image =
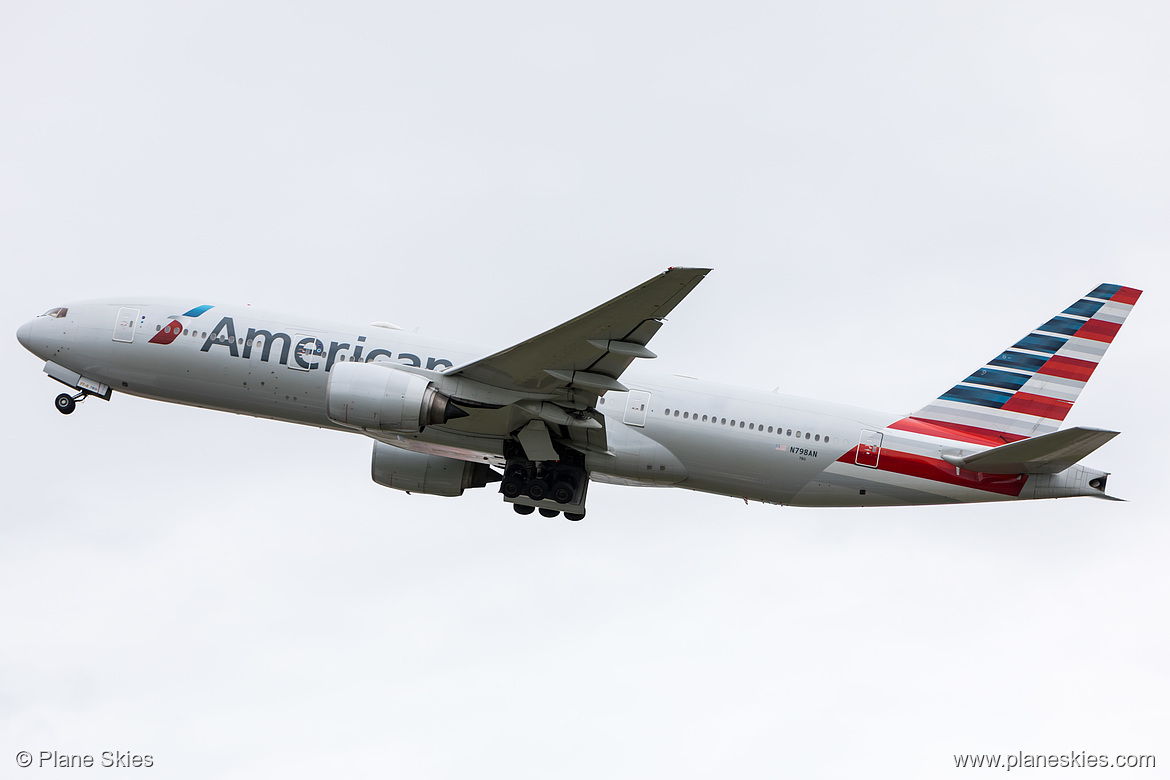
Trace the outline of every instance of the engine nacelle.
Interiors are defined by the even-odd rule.
[[[466,412],[453,405],[448,397],[438,392],[430,380],[383,363],[341,362],[332,366],[326,392],[327,414],[331,420],[345,426],[371,430],[416,433],[428,425],[442,424],[453,418],[467,416]]]
[[[404,491],[451,497],[461,496],[465,489],[483,487],[490,482],[500,481],[500,476],[485,463],[472,463],[451,458],[406,450],[376,441],[374,445],[371,471],[373,480],[380,485]]]

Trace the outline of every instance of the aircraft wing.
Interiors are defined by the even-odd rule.
[[[542,396],[567,388],[583,390],[596,396],[608,390],[622,391],[626,389],[617,380],[635,358],[651,358],[656,356],[645,346],[661,326],[661,321],[700,282],[711,269],[689,268],[671,268],[652,279],[573,319],[512,347],[444,372],[444,377],[460,377],[507,390]]]
[[[579,451],[609,454],[602,414],[595,409],[599,396],[611,390],[623,393],[627,389],[617,380],[634,359],[656,357],[646,346],[661,326],[663,318],[703,279],[710,269],[673,268],[599,306],[548,331],[502,351],[443,372],[442,382],[456,404],[468,410],[468,417],[450,421],[447,430],[482,436],[514,436],[532,461],[557,460],[554,440]]]

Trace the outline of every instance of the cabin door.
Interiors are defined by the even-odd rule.
[[[133,343],[134,333],[139,315],[139,310],[135,308],[126,308],[124,307],[119,309],[113,332],[112,341],[128,343]]]
[[[880,432],[869,430],[862,430],[855,462],[860,465],[872,468],[877,468],[880,455],[883,436]]]
[[[639,391],[635,390],[628,394],[624,418],[624,423],[628,425],[639,427],[644,427],[647,415],[647,411],[650,398],[650,393],[647,391]]]

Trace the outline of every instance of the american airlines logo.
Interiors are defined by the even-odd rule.
[[[296,334],[295,338],[287,333],[249,327],[244,337],[238,336],[233,317],[224,316],[201,346],[200,351],[210,353],[213,348],[223,348],[234,358],[251,359],[254,349],[258,350],[260,362],[271,362],[276,344],[280,344],[276,359],[279,364],[306,371],[322,368],[328,372],[337,361],[373,362],[380,358],[431,370],[442,370],[454,364],[446,359],[427,356],[425,360],[420,356],[406,352],[395,353],[388,349],[378,348],[365,352],[366,335],[357,336],[354,343],[330,341],[327,348],[322,339],[314,335]],[[170,344],[182,330],[182,324],[174,321],[151,339],[152,343]],[[290,353],[293,363],[289,363]]]
[[[162,344],[166,345],[173,343],[176,339],[183,331],[183,324],[177,319],[171,319],[173,320],[164,327],[153,337],[149,341],[149,343]],[[208,310],[214,306],[205,304],[191,309],[179,316],[197,318]]]

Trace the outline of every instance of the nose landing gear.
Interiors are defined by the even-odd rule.
[[[43,370],[51,378],[60,382],[73,391],[79,391],[75,396],[63,392],[55,398],[54,407],[62,414],[70,414],[75,410],[77,402],[91,396],[107,401],[111,399],[112,389],[106,384],[91,378],[86,377],[51,361],[47,361]]]

